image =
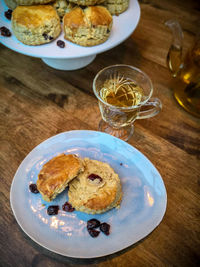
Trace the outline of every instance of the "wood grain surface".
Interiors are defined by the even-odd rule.
[[[85,68],[74,71],[61,71],[50,68],[39,59],[30,57],[20,54],[0,45],[0,190],[0,266],[31,266],[35,267],[68,266],[114,267],[145,266],[199,266],[200,262],[200,137],[200,120],[186,112],[178,105],[173,96],[174,80],[171,76],[166,66],[166,57],[171,41],[171,34],[164,24],[168,19],[175,18],[181,23],[184,33],[184,51],[190,46],[200,24],[200,2],[195,0],[144,0],[139,1],[141,9],[141,18],[135,31],[128,39],[118,46],[97,56],[95,60]],[[10,188],[13,177],[20,163],[33,148],[46,139],[58,133],[71,130],[98,130],[98,123],[101,118],[97,102],[92,89],[92,81],[97,72],[104,67],[119,63],[132,65],[141,69],[151,77],[154,87],[154,96],[159,97],[164,105],[160,114],[148,120],[136,120],[135,125],[135,132],[129,143],[138,149],[151,160],[162,176],[166,187],[168,198],[167,210],[162,222],[151,234],[139,242],[124,250],[112,255],[102,258],[82,260],[65,257],[52,253],[38,245],[25,235],[14,218],[10,205]]]

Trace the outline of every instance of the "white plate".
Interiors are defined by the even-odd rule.
[[[162,178],[156,169],[148,159],[139,151],[127,143],[110,135],[104,133],[92,131],[71,131],[59,134],[48,139],[32,150],[23,161],[19,167],[14,177],[11,188],[10,196],[11,206],[16,219],[18,223],[27,235],[36,242],[49,250],[65,256],[80,258],[93,258],[108,255],[123,249],[135,243],[145,237],[158,226],[162,219],[166,209],[167,199],[166,190]],[[61,152],[68,154],[73,153],[83,157],[88,157],[98,160],[108,162],[119,175],[122,183],[123,193],[123,197],[120,209],[113,209],[105,213],[97,215],[91,215],[76,211],[69,213],[60,210],[58,216],[49,216],[46,212],[47,206],[50,204],[42,200],[40,194],[34,194],[29,191],[29,183],[36,183],[37,176],[44,163]],[[111,225],[111,233],[108,237],[102,233],[96,238],[89,237],[86,227],[87,219],[96,218]],[[50,203],[61,206],[67,201],[67,191],[65,191]]]
[[[42,45],[36,46],[31,46],[25,45],[16,39],[17,38],[13,35],[10,37],[4,37],[0,35],[0,42],[9,48],[17,52],[27,55],[35,57],[56,59],[60,58],[65,59],[63,58],[71,59],[95,55],[110,49],[116,46],[122,42],[130,36],[136,27],[139,21],[140,15],[140,7],[137,0],[130,0],[130,4],[128,10],[118,16],[113,16],[113,26],[110,37],[107,41],[102,44],[96,46],[90,47],[83,47],[72,43],[64,39],[63,31],[61,34],[56,40],[50,43]],[[4,13],[8,8],[2,0],[1,0],[0,7],[0,27],[5,26],[11,30],[11,24],[9,20],[5,18]],[[59,48],[56,44],[57,39],[65,40],[66,45],[64,49]]]

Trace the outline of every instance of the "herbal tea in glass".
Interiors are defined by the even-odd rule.
[[[139,105],[142,100],[143,92],[142,88],[136,84],[133,80],[130,79],[115,73],[115,75],[114,76],[110,76],[110,78],[104,82],[103,87],[100,89],[99,94],[102,99],[102,100],[111,105],[124,108],[127,107],[135,106]],[[126,126],[133,122],[136,119],[138,110],[124,110],[124,112],[123,117],[121,113],[121,115],[123,118],[123,123],[121,123],[122,119],[119,120],[119,113],[116,113],[116,116],[112,116],[113,124],[120,122],[120,125]],[[108,113],[104,113],[103,111],[105,121],[110,121],[111,119],[110,112]]]
[[[136,119],[142,119],[154,116],[160,111],[162,106],[160,100],[151,98],[153,91],[153,87],[150,79],[144,72],[134,67],[126,65],[114,65],[105,68],[97,74],[93,82],[93,87],[94,93],[98,99],[99,106],[102,117],[102,119],[99,124],[99,130],[110,134],[127,141],[132,136],[134,127],[133,124]],[[146,111],[141,111],[141,107],[146,107]]]

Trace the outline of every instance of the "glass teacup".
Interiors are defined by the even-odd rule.
[[[161,111],[162,107],[161,101],[157,98],[151,98],[153,91],[153,86],[149,77],[142,71],[132,66],[120,64],[107,67],[98,72],[93,82],[93,91],[98,100],[100,110],[102,118],[99,124],[99,130],[108,133],[125,141],[127,141],[133,134],[134,128],[133,124],[136,119],[143,119],[152,117],[156,115]]]

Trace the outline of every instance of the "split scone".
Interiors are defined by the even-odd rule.
[[[42,4],[46,4],[51,2],[55,0],[15,0],[15,2],[19,5],[29,5]]]
[[[77,6],[75,4],[70,2],[66,0],[56,0],[53,4],[53,6],[56,10],[60,18],[63,18],[63,16],[66,15],[64,14],[69,12],[75,7]]]
[[[82,46],[92,46],[100,44],[106,41],[110,34],[112,26],[112,21],[113,23],[112,17],[109,11],[105,7],[101,6],[90,6],[82,10],[79,6],[75,8],[68,13],[67,12],[63,18],[64,30],[64,35],[65,39]]]
[[[129,0],[106,0],[103,4],[109,11],[112,15],[118,15],[122,13],[128,9],[129,4]]]
[[[85,6],[96,5],[104,2],[106,0],[68,0],[71,2],[78,5]]]
[[[60,19],[55,9],[50,5],[35,5],[33,6],[19,6],[13,11],[11,20],[12,30],[17,39],[23,43],[27,45],[39,45],[50,42],[58,37],[61,31]]]
[[[78,175],[76,179],[75,179],[69,183],[69,189],[68,194],[70,203],[76,210],[92,214],[102,213],[107,211],[115,207],[119,207],[122,197],[122,193],[120,180],[118,176],[110,166],[109,164],[87,158],[83,160],[84,167],[84,171]]]
[[[15,0],[4,0],[8,8],[12,9],[13,11],[17,6],[18,5]]]
[[[44,165],[41,170],[38,176],[37,184],[37,188],[45,201],[50,201],[52,200],[67,187],[68,183],[73,179],[82,171],[83,171],[83,166],[82,161],[76,156],[71,154],[65,155],[67,154],[62,154],[53,158],[45,164]]]

